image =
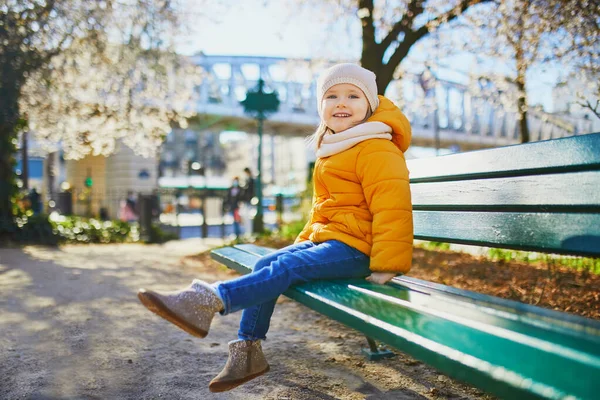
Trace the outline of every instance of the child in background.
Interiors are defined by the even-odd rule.
[[[355,64],[338,64],[324,71],[317,81],[318,111],[322,121],[312,138],[318,150],[314,173],[314,198],[309,220],[294,244],[259,259],[250,274],[228,281],[211,284],[198,280],[180,291],[164,293],[141,289],[137,295],[147,308],[196,337],[206,337],[215,312],[224,315],[243,310],[237,339],[229,343],[229,358],[223,370],[208,384],[212,392],[227,391],[267,372],[269,367],[262,350],[261,341],[265,340],[277,297],[292,285],[324,279],[364,278],[375,283],[384,284],[396,275],[408,272],[411,266],[413,231],[409,179],[404,154],[410,144],[411,132],[408,120],[390,100],[377,94],[375,74]]]

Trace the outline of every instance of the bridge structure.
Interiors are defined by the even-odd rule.
[[[281,102],[278,112],[271,115],[265,125],[266,132],[277,135],[290,136],[306,136],[314,131],[319,122],[317,111],[315,82],[319,72],[329,65],[324,61],[290,59],[275,57],[207,55],[199,54],[192,57],[193,62],[202,68],[205,77],[198,89],[197,103],[198,123],[199,127],[232,129],[252,132],[256,127],[254,120],[245,114],[241,103],[249,89],[256,87],[259,77],[265,81],[267,90],[276,91]],[[434,90],[424,90],[423,75],[405,74],[402,78],[391,82],[385,94],[398,104],[411,122],[413,130],[413,145],[432,147],[437,145],[445,147],[457,146],[462,150],[501,146],[520,143],[519,123],[516,113],[505,109],[494,92],[484,97],[471,94],[468,84],[435,78],[427,84]],[[529,128],[532,141],[576,135],[591,132],[593,124],[589,120],[558,116],[531,107],[528,113]]]

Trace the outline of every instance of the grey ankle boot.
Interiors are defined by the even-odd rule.
[[[249,340],[236,340],[229,343],[229,358],[223,370],[209,383],[209,390],[212,392],[222,392],[230,390],[263,374],[269,371],[270,368],[263,354],[260,340],[253,341]]]
[[[199,280],[194,280],[192,284],[182,290],[178,291],[162,293],[144,289],[140,289],[138,293],[138,297],[144,306],[161,317],[174,324],[193,336],[204,338],[208,333],[213,318],[215,313],[223,309],[223,304],[219,297],[217,296],[213,287],[207,283]]]

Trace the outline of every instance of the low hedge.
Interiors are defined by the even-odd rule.
[[[135,242],[139,241],[139,232],[137,224],[132,224],[117,220],[102,221],[97,219],[74,216],[56,216],[52,215],[49,220],[53,228],[53,233],[58,236],[61,243],[116,243]]]
[[[16,226],[12,233],[12,240],[18,244],[33,244],[56,245],[64,243],[79,243],[83,244],[98,243],[131,243],[141,241],[139,224],[113,220],[104,221],[93,218],[87,218],[76,216],[65,216],[56,214],[46,215],[33,215],[29,212],[16,217]],[[178,235],[163,230],[156,224],[152,224],[151,228],[144,243],[161,243],[178,239]]]

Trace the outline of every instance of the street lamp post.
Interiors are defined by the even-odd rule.
[[[253,227],[254,233],[262,233],[264,230],[263,207],[262,178],[262,148],[263,138],[262,140],[263,123],[266,118],[266,114],[277,111],[280,103],[276,92],[268,93],[264,92],[264,81],[259,78],[257,88],[253,90],[247,90],[246,99],[241,102],[244,107],[245,112],[252,115],[257,119],[258,125],[258,134],[259,138],[258,153],[258,167],[257,165],[258,175],[255,184],[255,188],[258,199],[257,210],[255,218],[253,222]]]

